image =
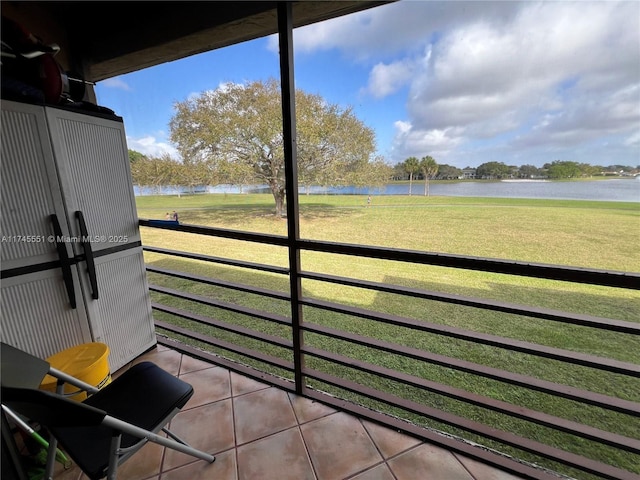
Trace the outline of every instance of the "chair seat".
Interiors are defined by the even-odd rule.
[[[191,385],[170,374],[151,362],[143,362],[133,366],[110,384],[97,393],[86,399],[83,403],[104,410],[111,416],[129,422],[146,429],[151,429],[170,414],[176,408],[181,409],[193,395],[193,389]]]
[[[83,403],[105,411],[111,416],[130,423],[147,430],[157,431],[166,424],[166,419],[175,413],[176,409],[182,408],[193,394],[192,386],[163,370],[151,362],[142,362],[132,367],[99,392],[86,399]],[[97,429],[85,427],[63,428],[53,428],[52,432],[72,458],[91,479],[98,479],[103,477],[109,461],[109,448],[112,436],[112,429],[102,426]],[[127,435],[122,435],[121,447],[125,448],[138,443],[140,439]]]

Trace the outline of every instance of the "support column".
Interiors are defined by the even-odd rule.
[[[293,57],[293,33],[292,2],[279,2],[277,7],[278,19],[279,45],[281,85],[281,99],[283,118],[283,136],[285,167],[286,191],[285,195],[286,201],[288,235],[289,266],[294,370],[295,389],[297,394],[302,394],[304,389],[304,380],[302,372],[304,364],[304,359],[301,351],[303,344],[303,332],[301,328],[303,314],[300,302],[302,295],[301,279],[299,275],[301,269],[299,244],[299,218],[298,195],[296,131],[295,94]]]

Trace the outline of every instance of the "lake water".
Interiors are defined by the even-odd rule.
[[[632,179],[613,179],[571,182],[553,181],[497,181],[493,182],[479,181],[472,181],[449,183],[430,183],[429,191],[430,195],[439,196],[527,198],[610,201],[640,202],[640,176]],[[332,188],[312,187],[309,193],[318,194],[365,195],[409,195],[409,184],[389,184],[381,188],[336,187]],[[198,189],[197,193],[216,193],[239,194],[241,190],[237,186],[223,185]],[[245,187],[242,192],[247,193],[271,193],[267,187],[260,186],[256,187]],[[419,196],[424,194],[424,182],[414,182],[411,194]],[[180,191],[174,188],[164,187],[160,190],[161,194],[177,195],[179,193],[191,193],[185,189]],[[135,195],[159,194],[157,190],[134,187]],[[300,187],[298,192],[302,195],[306,193],[305,187]]]

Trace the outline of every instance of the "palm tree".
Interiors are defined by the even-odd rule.
[[[405,170],[409,175],[409,182],[410,180],[409,189],[409,194],[411,197],[412,191],[412,186],[413,176],[418,173],[419,173],[420,169],[419,162],[416,157],[410,157],[405,160],[404,165]]]
[[[424,195],[427,196],[429,195],[429,179],[434,176],[435,176],[438,170],[438,165],[433,157],[429,156],[425,156],[420,160],[419,165],[420,170],[424,177],[425,182]]]

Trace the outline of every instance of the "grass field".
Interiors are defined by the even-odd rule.
[[[640,272],[640,204],[632,203],[407,196],[375,197],[368,208],[364,196],[300,196],[300,233],[303,238],[629,272]],[[307,270],[403,286],[549,308],[635,322],[640,320],[640,296],[635,291],[520,277],[308,252],[301,252],[302,268]],[[500,313],[313,281],[303,281],[304,295],[409,318],[640,364],[640,347],[637,337]],[[427,351],[635,401],[640,400],[640,382],[636,379],[408,329],[305,307],[304,320]],[[452,386],[538,410],[637,439],[640,420],[493,381],[307,333],[306,344]],[[634,455],[422,391],[308,357],[306,365],[372,387],[639,473],[640,458]],[[178,211],[181,222],[256,232],[286,235],[286,221],[274,217],[271,195],[197,195],[193,196],[137,197],[139,218],[164,218],[166,211]],[[143,244],[286,267],[288,258],[285,248],[143,228]],[[288,291],[287,277],[147,253],[145,257],[149,264],[266,288]],[[288,316],[290,312],[288,303],[152,274],[149,282]],[[155,300],[283,338],[291,338],[286,327],[154,293]],[[218,330],[215,336],[289,359],[288,351]],[[430,421],[391,411],[410,420],[468,438],[505,451],[504,447]],[[313,386],[389,411],[387,407],[316,382]],[[511,453],[571,474],[576,473],[546,462],[523,452]],[[183,321],[156,312],[156,318],[177,322]]]

